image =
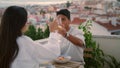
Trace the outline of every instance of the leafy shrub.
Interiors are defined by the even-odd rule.
[[[86,48],[91,48],[94,50],[88,53],[91,54],[92,54],[92,58],[85,57],[84,60],[85,58],[85,64],[86,62],[85,68],[103,68],[104,64],[104,57],[103,59],[104,55],[103,51],[99,48],[99,44],[97,44],[94,40],[93,42],[93,37],[91,32],[90,31],[90,27],[92,26],[92,22],[93,21],[89,20],[83,25],[81,25],[80,24],[79,29],[82,29],[84,33],[85,40],[86,46]]]
[[[49,27],[47,26],[46,30],[43,32],[41,28],[36,29],[34,25],[30,25],[28,31],[25,32],[25,36],[26,35],[33,39],[33,40],[37,40],[42,39],[49,37],[50,32],[49,31]]]
[[[103,68],[105,65],[106,64],[111,68],[120,68],[120,62],[119,62],[112,56],[105,54],[104,53],[99,47],[99,43],[98,45],[94,40],[93,42],[93,37],[91,32],[90,31],[90,27],[92,26],[92,22],[93,21],[89,20],[83,25],[81,25],[80,24],[79,29],[82,29],[84,33],[85,40],[86,46],[86,48],[92,48],[93,50],[94,51],[88,53],[91,54],[92,54],[92,58],[84,58],[85,60],[85,64],[86,62],[85,68]]]

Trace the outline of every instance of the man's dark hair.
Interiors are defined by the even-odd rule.
[[[70,11],[67,9],[62,9],[59,11],[57,11],[57,15],[61,14],[64,15],[70,20]]]

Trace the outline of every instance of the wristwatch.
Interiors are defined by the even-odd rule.
[[[68,37],[70,34],[69,30],[67,33],[66,31],[66,36],[64,37]]]

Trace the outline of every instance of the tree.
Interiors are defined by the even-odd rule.
[[[43,32],[41,28],[36,29],[34,25],[30,25],[28,29],[24,34],[28,36],[33,40],[36,40],[43,39]]]
[[[38,28],[38,30],[36,34],[36,39],[43,39],[44,36],[43,35],[44,33],[41,28]]]
[[[47,27],[43,34],[44,36],[44,38],[48,38],[50,33],[48,24]]]
[[[66,6],[68,9],[71,5],[72,4],[68,1],[67,0]]]
[[[40,14],[45,14],[46,13],[42,8],[40,11]]]
[[[119,2],[120,2],[120,0],[116,0]]]
[[[35,26],[31,25],[30,24],[29,28],[24,34],[28,36],[32,39],[34,40],[38,40],[46,38],[48,38],[50,33],[48,25],[47,26],[46,30],[43,32],[44,31],[40,28],[36,29]]]
[[[34,40],[36,40],[36,27],[35,29],[34,25],[30,25],[28,29],[29,30],[24,33],[24,34],[28,36]]]

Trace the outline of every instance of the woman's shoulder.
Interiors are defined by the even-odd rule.
[[[23,35],[21,36],[16,39],[17,43],[19,46],[20,47],[24,47],[24,48],[33,50],[33,49],[36,47],[32,45],[39,45],[35,43],[30,37]]]
[[[20,36],[15,40],[20,41],[33,41],[31,38],[25,35],[21,35],[23,36]]]

